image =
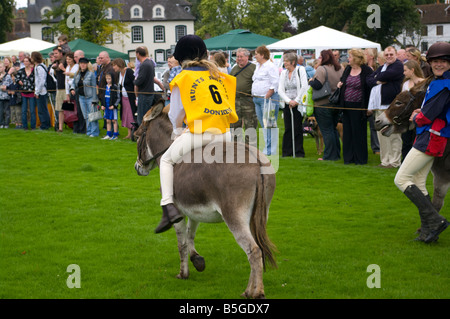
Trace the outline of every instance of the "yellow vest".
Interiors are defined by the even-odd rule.
[[[170,90],[177,85],[180,91],[181,99],[183,105],[186,113],[186,123],[190,131],[196,134],[200,134],[206,131],[216,134],[224,134],[230,127],[230,123],[235,123],[238,119],[235,109],[236,78],[220,72],[221,78],[217,80],[212,78],[209,71],[203,70],[199,71],[191,70],[182,70],[170,83]]]

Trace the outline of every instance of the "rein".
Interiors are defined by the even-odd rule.
[[[410,114],[406,114],[408,111],[411,104],[415,101],[416,97],[409,91],[408,91],[410,98],[410,99],[408,103],[400,114],[392,118],[392,122],[396,125],[400,126],[401,125],[403,120],[410,117]]]
[[[142,161],[141,157],[141,152],[148,147],[146,143],[146,137],[147,129],[145,129],[138,142],[140,151],[137,159],[137,163],[140,167],[147,166],[150,162],[154,161],[165,153],[169,147],[166,148],[154,155],[150,158],[144,162]]]

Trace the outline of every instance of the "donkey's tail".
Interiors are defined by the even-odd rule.
[[[252,235],[262,252],[263,265],[265,270],[266,262],[268,261],[272,267],[277,268],[277,265],[274,254],[277,250],[275,245],[272,243],[267,234],[266,227],[268,216],[268,209],[266,201],[266,194],[265,179],[266,177],[264,173],[260,173],[257,184],[252,214],[250,222],[250,227]],[[265,168],[266,164],[261,163],[260,158],[257,159],[261,169]],[[268,165],[270,166],[270,161]]]

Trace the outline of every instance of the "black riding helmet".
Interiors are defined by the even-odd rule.
[[[177,43],[174,54],[175,59],[179,61],[180,65],[184,60],[193,60],[197,58],[200,60],[207,58],[207,49],[205,44],[203,40],[199,36],[193,35],[186,35],[181,38]]]
[[[444,42],[437,42],[430,46],[426,56],[427,61],[429,62],[434,59],[441,59],[446,60],[450,62],[450,43]]]

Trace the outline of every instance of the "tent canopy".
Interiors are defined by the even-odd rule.
[[[378,52],[382,50],[380,44],[342,32],[323,26],[321,26],[310,30],[291,37],[271,44],[267,46],[270,50],[306,49],[316,49],[316,57],[322,50],[331,49],[340,49],[363,48],[377,48]]]
[[[125,60],[129,60],[129,55],[115,50],[110,49],[88,41],[81,39],[77,39],[69,42],[68,44],[72,52],[74,52],[77,50],[82,50],[85,54],[86,59],[96,59],[100,52],[104,51],[108,52],[111,59],[120,58]],[[46,49],[40,51],[43,56],[47,57],[48,53],[50,53],[56,45],[54,43],[51,48]]]
[[[38,51],[46,49],[55,46],[55,44],[48,42],[28,37],[20,39],[11,41],[6,43],[0,44],[0,56],[7,56],[18,55],[20,51],[31,53],[31,51]]]
[[[273,38],[256,34],[251,32],[247,30],[239,29],[231,30],[224,34],[208,39],[204,40],[208,50],[235,50],[239,48],[254,49],[262,45],[267,45],[278,41],[278,39]]]

